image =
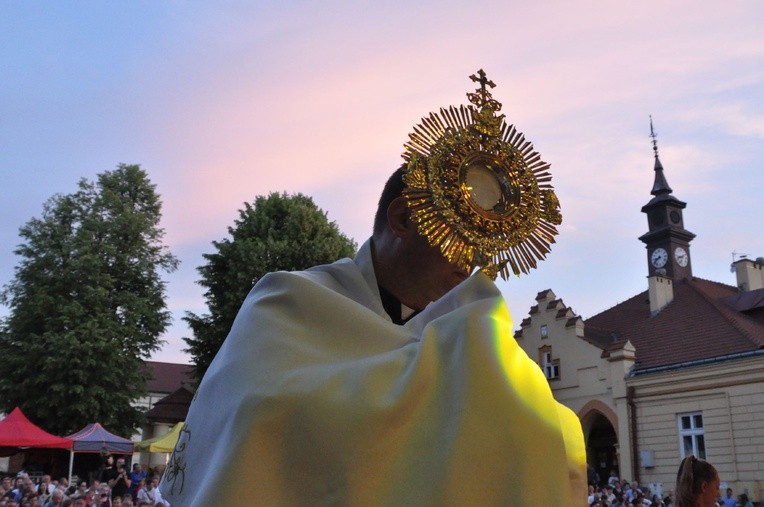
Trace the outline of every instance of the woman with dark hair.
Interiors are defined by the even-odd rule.
[[[738,503],[740,507],[753,507],[753,503],[749,499],[747,494],[744,493],[739,495],[739,503]]]
[[[716,507],[716,500],[718,496],[720,483],[719,477],[715,467],[706,461],[690,455],[682,460],[678,472],[675,493],[676,507]]]

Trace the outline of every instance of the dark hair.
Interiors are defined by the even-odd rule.
[[[401,195],[405,186],[403,179],[403,173],[406,168],[406,164],[404,164],[392,174],[387,181],[384,187],[379,200],[374,220],[373,232],[373,236],[377,236],[383,231],[387,224],[387,211],[392,201]]]
[[[717,471],[711,464],[704,460],[696,458],[694,455],[689,455],[681,461],[677,475],[677,481],[675,491],[675,498],[677,507],[693,507],[695,498],[702,492],[702,486],[704,482],[710,482],[714,480],[718,477]]]

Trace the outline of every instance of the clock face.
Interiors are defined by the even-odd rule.
[[[668,258],[668,254],[666,250],[662,248],[657,248],[652,252],[651,257],[651,261],[652,265],[656,268],[662,268],[667,262]]]
[[[674,256],[677,263],[682,267],[687,266],[689,259],[688,255],[685,249],[681,247],[677,247],[674,252]]]

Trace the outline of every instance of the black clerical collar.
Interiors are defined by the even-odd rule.
[[[419,313],[419,311],[414,311],[403,305],[395,296],[382,286],[378,284],[378,287],[382,303],[385,310],[395,324],[402,325]],[[404,310],[411,310],[410,314],[405,317],[401,316]]]

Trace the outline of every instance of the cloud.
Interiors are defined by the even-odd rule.
[[[684,111],[681,117],[684,121],[701,123],[707,125],[718,125],[729,135],[751,137],[764,141],[764,115],[753,109],[753,104],[734,101],[725,104]]]

